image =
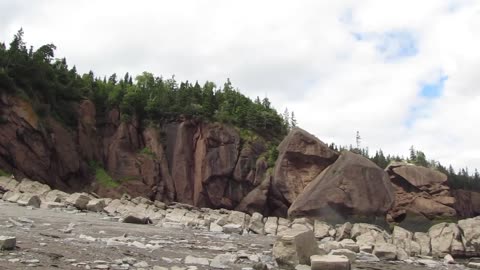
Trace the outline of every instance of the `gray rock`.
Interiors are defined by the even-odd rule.
[[[276,235],[277,233],[278,222],[278,218],[276,217],[268,217],[265,223],[264,230],[267,235]]]
[[[310,264],[310,256],[318,254],[319,250],[315,239],[313,231],[307,230],[309,231],[301,230],[290,229],[285,231],[282,236],[278,238],[273,247],[273,255],[276,261],[280,266],[292,268],[299,264]]]
[[[210,264],[208,259],[206,258],[195,257],[190,255],[188,255],[185,259],[185,264],[189,264],[204,265],[208,266]]]
[[[353,226],[350,222],[346,222],[346,223],[340,226],[336,231],[336,240],[339,241],[348,238],[350,238],[350,234],[353,227]]]
[[[312,256],[311,257],[311,270],[349,270],[351,269],[351,265],[348,258],[344,256],[326,255],[320,256],[322,255],[314,255]]]
[[[30,180],[31,179],[24,178],[16,188],[16,190],[22,193],[29,193],[39,195],[43,195],[50,191],[52,189],[47,185],[43,184],[39,182]]]
[[[375,246],[373,253],[376,256],[380,259],[383,260],[395,260],[397,256],[397,250],[396,246],[391,244],[385,243],[380,243],[376,245]]]
[[[225,253],[227,254],[222,254],[218,255],[211,261],[210,266],[210,267],[218,269],[225,269],[232,268],[228,265],[230,264],[234,264],[237,259],[237,255],[230,253]]]
[[[420,255],[423,255],[427,256],[431,254],[430,238],[428,234],[426,233],[419,232],[415,232],[413,236],[413,240],[420,245]]]
[[[31,206],[35,208],[40,208],[41,202],[41,201],[38,195],[33,194],[29,193],[23,193],[19,198],[17,201],[17,204],[21,206]]]
[[[430,242],[432,251],[432,255],[436,257],[443,257],[447,254],[458,255],[464,255],[465,251],[463,244],[461,240],[461,233],[459,228],[456,224],[452,223],[441,223],[431,227],[428,232],[429,236],[431,240]]]
[[[238,224],[230,223],[223,226],[223,232],[228,233],[235,233],[242,234],[243,229],[242,226],[243,225]]]
[[[264,234],[264,224],[262,220],[263,220],[263,215],[262,215],[259,213],[256,212],[252,214],[248,228],[251,231],[258,234]]]
[[[84,193],[73,193],[66,199],[66,203],[72,205],[78,209],[83,210],[85,210],[87,205],[91,198],[86,194]]]
[[[332,250],[328,255],[344,256],[348,258],[350,262],[351,263],[355,262],[356,258],[356,253],[350,250],[346,249],[338,249],[336,250]]]
[[[316,238],[318,239],[322,239],[326,237],[330,236],[329,232],[332,228],[330,225],[325,222],[319,221],[320,220],[315,220],[314,223],[314,233]]]
[[[378,257],[370,253],[364,252],[361,251],[360,253],[356,254],[356,259],[357,261],[366,262],[378,262],[381,260]]]
[[[16,245],[16,237],[10,236],[0,236],[0,250],[11,250],[15,249]]]
[[[98,198],[100,199],[93,199],[87,202],[86,208],[88,211],[97,212],[102,212],[106,206],[105,199]]]

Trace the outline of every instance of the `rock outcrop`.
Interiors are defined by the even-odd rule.
[[[66,127],[58,121],[50,117],[39,117],[34,109],[29,103],[19,98],[1,95],[0,102],[0,168],[15,175],[21,179],[25,177],[45,183],[54,188],[70,192],[81,191],[93,191],[103,197],[119,198],[125,192],[133,196],[142,196],[167,202],[176,201],[199,206],[234,209],[243,200],[248,193],[264,182],[268,165],[262,155],[266,150],[266,143],[260,139],[240,144],[239,132],[232,127],[216,123],[208,123],[182,117],[175,122],[170,122],[159,125],[146,125],[134,116],[130,118],[124,118],[116,108],[101,116],[97,115],[94,103],[88,100],[71,105],[77,112],[77,127]],[[94,180],[99,173],[110,178],[103,181]]]
[[[371,161],[359,155],[346,151],[344,151],[333,165],[330,166],[314,179],[296,199],[288,211],[290,217],[305,216],[312,216],[326,219],[333,218],[347,219],[350,217],[383,217],[393,204],[394,200],[393,188],[386,173]]]
[[[338,153],[332,150],[324,143],[314,136],[299,128],[294,128],[281,143],[278,148],[279,152],[279,156],[276,162],[273,175],[270,203],[271,203],[271,209],[275,209],[275,215],[285,216],[289,207],[303,191],[305,187],[338,158]]]
[[[462,218],[480,216],[480,192],[469,191],[465,190],[452,190],[451,193],[454,198],[455,202],[453,207],[456,211],[458,216]]]
[[[421,224],[429,225],[427,221],[437,218],[456,217],[456,212],[453,207],[455,203],[455,198],[451,196],[449,187],[446,183],[447,179],[447,175],[432,169],[404,163],[393,163],[386,168],[395,189],[395,204],[389,213],[389,217],[391,221],[400,222],[404,222],[404,226],[412,228]]]

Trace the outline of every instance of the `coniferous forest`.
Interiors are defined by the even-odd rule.
[[[121,75],[113,74],[108,77],[98,77],[92,71],[80,75],[74,66],[69,67],[65,58],[55,58],[55,44],[46,44],[36,49],[27,46],[23,38],[23,31],[21,28],[9,44],[0,43],[0,92],[18,96],[30,102],[40,117],[52,116],[68,127],[77,126],[77,118],[74,104],[83,99],[90,99],[95,103],[98,115],[103,115],[112,108],[119,108],[124,121],[134,116],[145,124],[171,121],[182,115],[198,118],[207,121],[216,121],[233,125],[244,131],[252,132],[277,143],[285,136],[290,128],[296,125],[296,120],[293,112],[280,114],[274,109],[267,98],[253,100],[239,92],[228,79],[220,88],[212,82],[176,82],[174,75],[170,78],[158,77],[148,71],[134,77],[128,73]],[[384,169],[391,161],[406,161],[417,165],[434,168],[448,175],[450,188],[480,191],[480,174],[476,169],[472,172],[465,168],[457,171],[451,166],[444,166],[440,162],[426,159],[426,154],[411,147],[409,158],[392,155],[385,155],[382,150],[376,151],[374,156],[370,155],[368,149],[338,146],[331,143],[330,148],[338,151],[349,150],[362,154]],[[5,120],[0,115],[0,124]]]

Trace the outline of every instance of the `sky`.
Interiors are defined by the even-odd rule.
[[[285,1],[220,0],[134,1],[112,0],[91,1],[85,0],[68,1],[62,0],[0,0],[0,40],[9,43],[16,32],[23,26],[26,42],[35,47],[50,43],[57,45],[56,57],[63,57],[81,73],[91,71],[100,76],[125,73],[136,74],[146,71],[166,77],[174,75],[176,79],[203,82],[210,80],[221,86],[228,77],[241,92],[251,97],[268,97],[281,114],[287,108],[295,113],[299,126],[315,135],[324,142],[344,145],[355,144],[355,135],[358,130],[362,138],[361,146],[369,148],[371,153],[380,148],[387,153],[407,156],[411,145],[426,153],[427,157],[455,167],[480,168],[480,56],[480,1],[471,0],[361,0],[330,1],[324,0]]]

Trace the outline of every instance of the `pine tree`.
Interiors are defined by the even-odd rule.
[[[285,108],[285,110],[283,114],[283,119],[285,123],[286,129],[289,130],[290,130],[291,126],[290,125],[290,115],[288,109],[289,108]]]
[[[292,128],[297,126],[297,121],[293,110],[291,113],[290,121],[290,125]]]

